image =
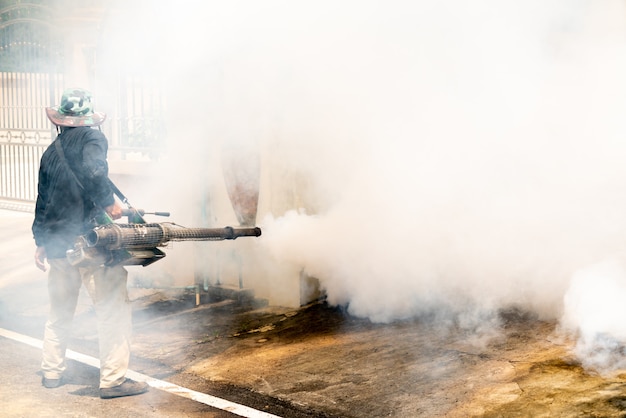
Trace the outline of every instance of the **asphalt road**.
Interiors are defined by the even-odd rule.
[[[98,369],[70,359],[64,386],[53,389],[47,389],[42,386],[39,372],[40,350],[7,338],[0,338],[0,401],[3,417],[137,417],[232,417],[239,416],[164,391],[153,389],[145,395],[107,400],[100,399],[98,393]]]

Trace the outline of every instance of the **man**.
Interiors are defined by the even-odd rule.
[[[113,219],[120,219],[122,208],[115,199],[108,179],[107,140],[99,128],[106,118],[105,114],[93,111],[92,94],[84,89],[69,89],[64,91],[59,106],[46,109],[47,116],[57,128],[58,136],[44,153],[41,159],[35,217],[32,228],[36,244],[35,263],[39,269],[46,271],[46,258],[50,268],[48,282],[50,310],[44,331],[42,369],[43,376],[42,383],[46,388],[56,388],[62,384],[63,373],[66,369],[65,355],[81,284],[88,290],[96,311],[100,362],[100,398],[112,398],[142,394],[148,390],[147,384],[125,378],[130,357],[131,311],[127,291],[127,271],[121,266],[110,267],[99,265],[85,268],[72,266],[66,258],[66,251],[72,248],[76,238],[94,226],[91,221],[97,211],[104,211]]]

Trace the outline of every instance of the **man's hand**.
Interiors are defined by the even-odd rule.
[[[105,210],[110,217],[114,220],[119,219],[122,217],[122,206],[116,201],[114,204],[109,206],[105,208]]]
[[[46,252],[45,247],[41,246],[36,248],[35,255],[35,263],[37,267],[38,268],[44,272],[47,270],[45,263],[47,256]]]

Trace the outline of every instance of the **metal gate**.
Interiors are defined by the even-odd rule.
[[[49,22],[53,10],[42,4],[13,2],[0,10],[0,198],[5,206],[13,208],[29,207],[36,200],[36,189],[39,161],[43,152],[52,139],[53,131],[45,115],[45,110],[61,92],[62,76],[57,70],[62,57],[61,50]]]

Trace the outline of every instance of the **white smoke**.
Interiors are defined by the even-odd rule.
[[[187,174],[204,168],[213,144],[223,141],[260,146],[265,152],[263,171],[284,174],[271,177],[273,190],[296,182],[303,207],[273,207],[268,196],[262,196],[259,222],[265,231],[258,250],[271,266],[292,265],[319,279],[331,303],[348,305],[350,313],[383,322],[439,311],[482,314],[512,306],[530,310],[545,318],[560,318],[564,311],[566,326],[586,332],[590,326],[576,309],[591,306],[607,295],[580,291],[581,281],[578,271],[607,258],[622,260],[626,234],[626,151],[624,119],[626,112],[626,12],[623,1],[451,1],[181,2],[176,10],[152,3],[139,22],[145,30],[133,30],[152,65],[161,68],[170,79],[173,143],[185,150]],[[622,339],[623,333],[617,325],[600,329]],[[141,67],[142,59],[135,48],[128,61]]]
[[[571,333],[577,338],[575,353],[581,359],[584,366],[605,373],[609,373],[626,367],[626,328],[623,324],[623,319],[626,314],[626,306],[624,302],[626,295],[626,271],[621,263],[615,260],[607,260],[580,270],[572,278],[571,285],[564,298],[564,314],[561,320],[563,331]]]

